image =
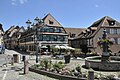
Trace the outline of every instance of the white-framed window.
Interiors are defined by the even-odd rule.
[[[117,32],[117,29],[110,29],[110,34],[117,34],[118,30]]]
[[[118,38],[118,44],[120,44],[120,38]]]
[[[120,34],[120,29],[117,29],[117,34]]]
[[[106,30],[107,35],[108,34],[110,34],[110,29],[108,27]]]

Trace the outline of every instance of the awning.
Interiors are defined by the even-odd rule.
[[[53,48],[60,49],[60,47],[61,46],[57,45]]]
[[[67,50],[68,49],[70,50],[74,50],[76,49],[69,46],[65,46]]]
[[[60,48],[62,49],[66,49],[66,46],[61,45]]]
[[[41,46],[41,48],[44,48],[45,49],[49,47],[45,46]]]

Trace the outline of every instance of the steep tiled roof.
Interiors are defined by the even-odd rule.
[[[105,18],[104,16],[103,18],[94,22],[90,27],[97,27],[102,23]]]
[[[86,35],[86,30],[88,29],[85,28],[81,30],[81,31],[74,39],[84,38],[85,33]]]
[[[11,26],[5,33],[5,34],[9,34],[15,27],[16,26]]]
[[[101,22],[99,26],[98,25],[96,31],[90,36],[94,36],[98,31],[101,27],[120,27],[120,23],[114,19],[110,18],[112,17],[107,16],[103,17],[101,20],[100,18]],[[115,22],[113,24],[109,23],[111,22]]]
[[[68,33],[76,34],[77,37],[82,31],[86,30],[86,28],[64,28],[67,33],[70,34]]]
[[[108,16],[105,16],[104,20],[101,26],[104,26],[109,27],[107,26],[112,27],[112,25],[110,25],[110,21],[114,21],[115,23],[114,27],[120,27],[120,23],[116,20]]]
[[[110,21],[114,21],[115,23],[114,27],[120,26],[120,23],[114,19],[108,16],[106,16],[104,17],[99,20],[98,20],[91,25],[90,27],[95,27],[102,26],[111,27],[109,26],[113,27],[110,25]]]
[[[98,31],[102,27],[120,27],[120,23],[119,22],[111,18],[112,17],[106,16],[96,21],[96,22],[93,23],[90,27],[88,27],[88,29],[86,31],[83,31],[83,32],[82,31],[80,35],[78,35],[76,38],[84,38],[85,35],[87,38],[93,37]],[[89,30],[92,31],[92,33],[89,33],[89,34],[87,33]],[[114,23],[110,23],[110,22],[114,22]],[[114,24],[116,24],[114,25]],[[90,29],[88,30],[88,29]],[[85,33],[86,32],[86,34]]]

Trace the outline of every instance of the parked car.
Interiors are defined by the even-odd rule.
[[[5,50],[5,49],[4,45],[0,45],[0,54],[4,54]]]

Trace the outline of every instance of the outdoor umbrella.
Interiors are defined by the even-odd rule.
[[[43,46],[40,48],[45,48],[43,49],[49,48],[47,46]]]

